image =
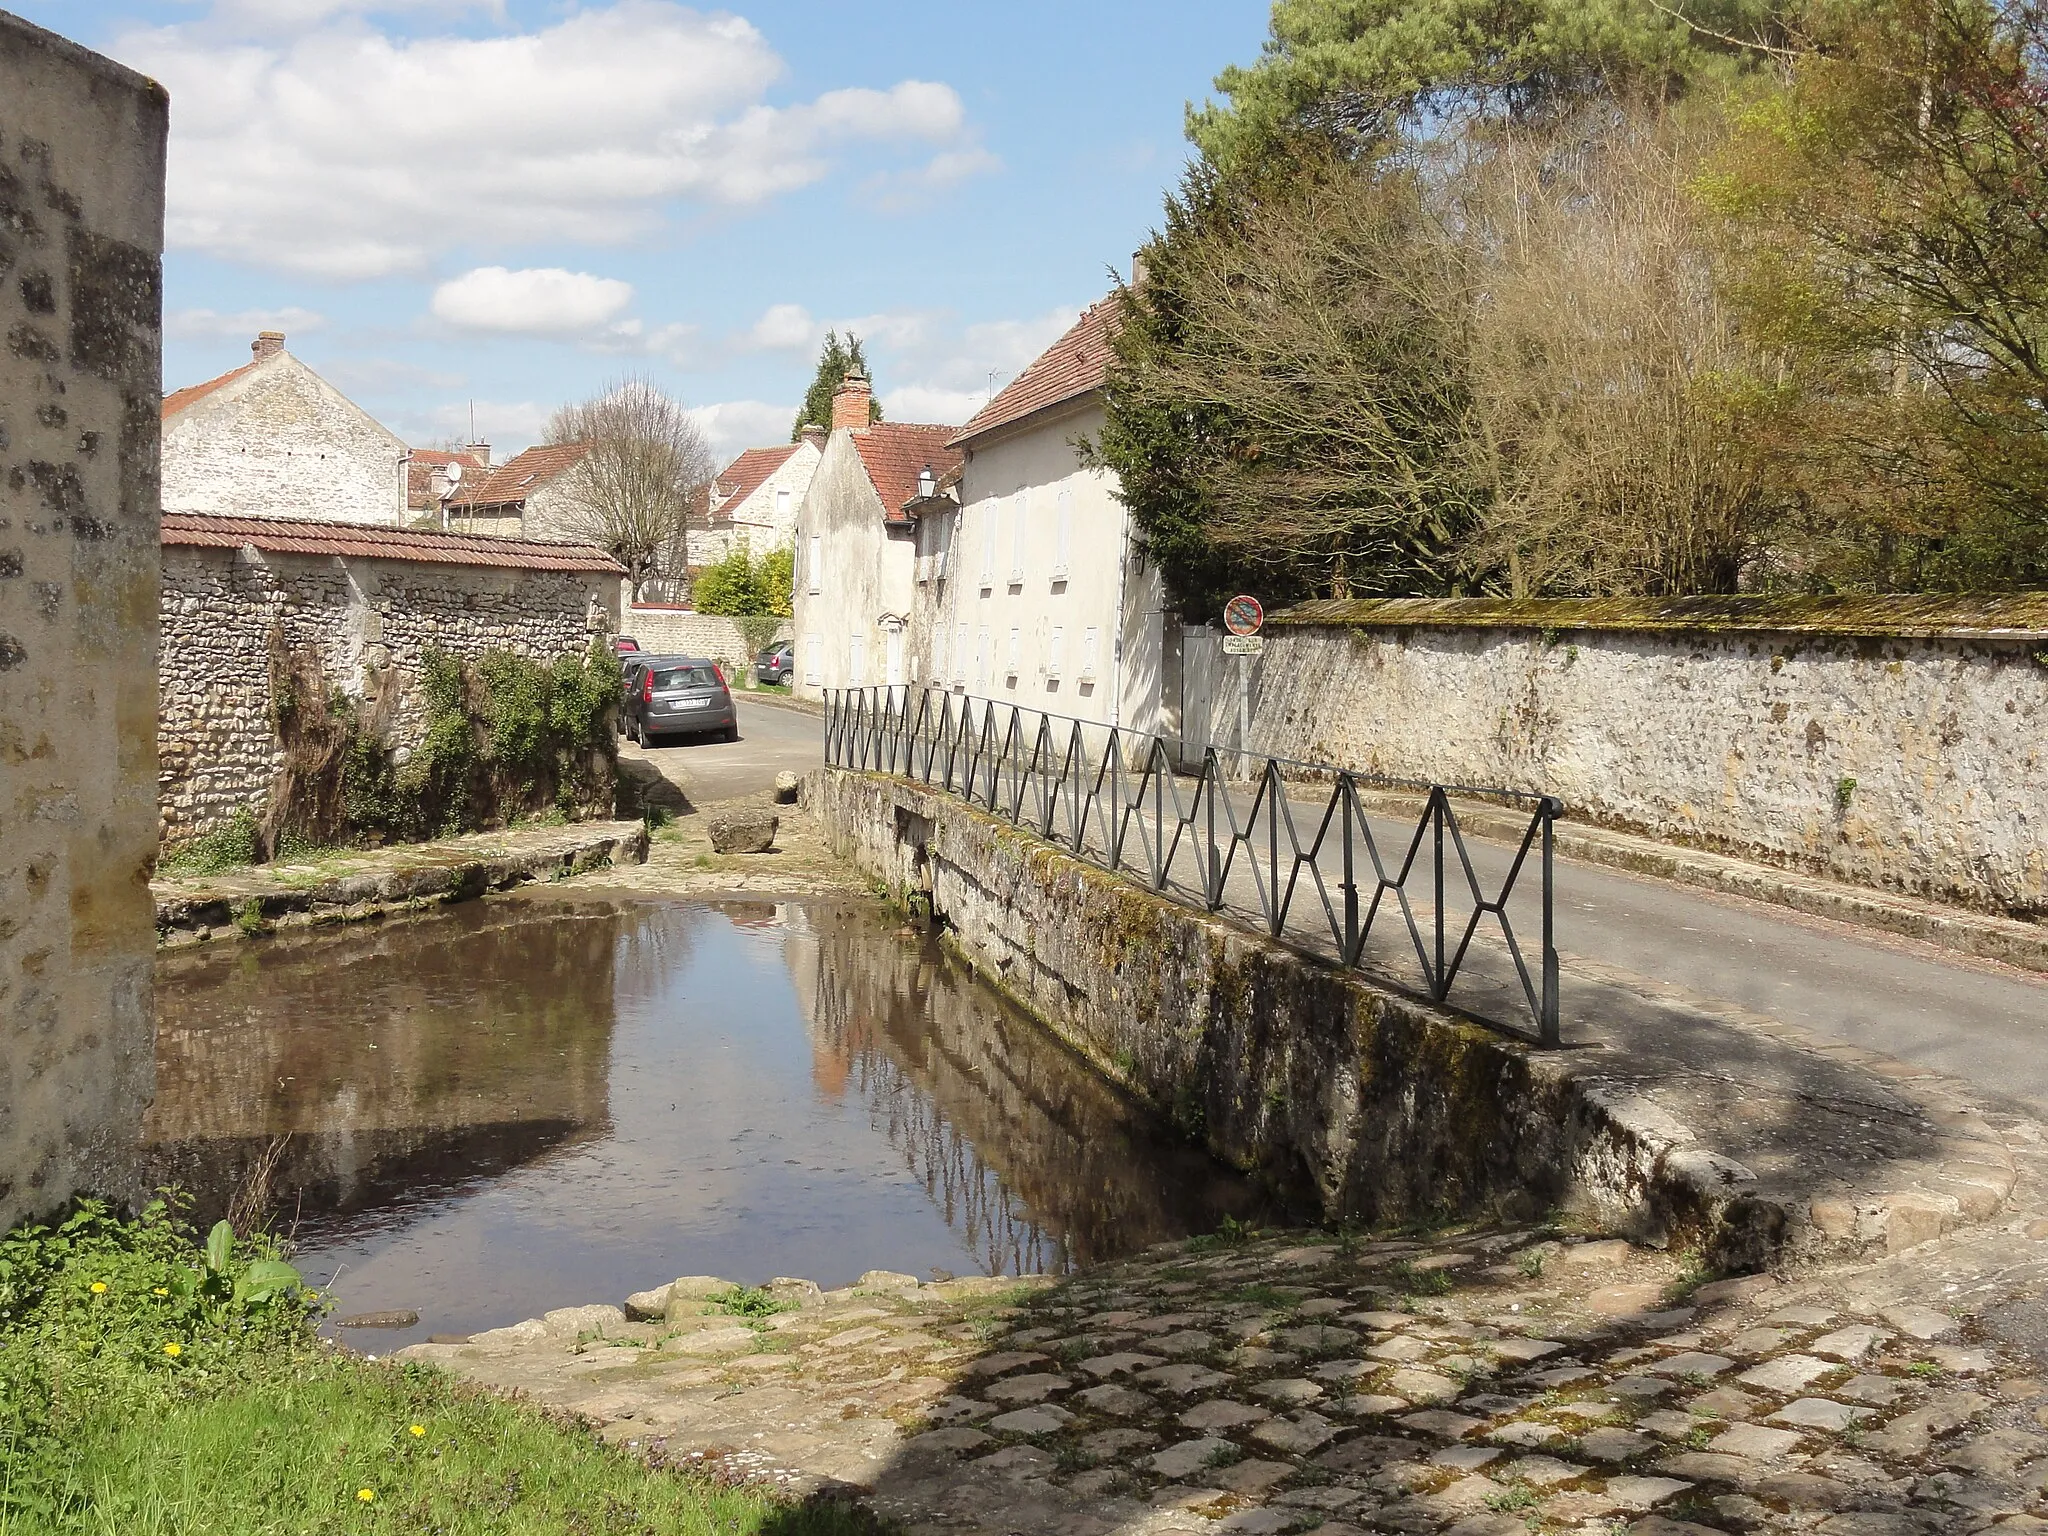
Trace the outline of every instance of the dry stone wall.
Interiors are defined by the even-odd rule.
[[[1874,613],[1858,633],[1821,627],[1826,612],[1752,605],[1699,628],[1643,628],[1652,610],[1587,624],[1576,605],[1517,604],[1519,623],[1479,601],[1463,624],[1449,602],[1430,605],[1435,621],[1400,603],[1342,605],[1320,621],[1276,624],[1253,671],[1248,739],[1256,750],[1397,777],[1548,792],[1562,797],[1574,818],[1894,892],[2040,921],[2048,915],[2048,624],[1972,624],[1960,613],[1883,631],[1929,615]]]
[[[219,827],[244,806],[261,815],[284,759],[270,683],[273,634],[288,651],[314,651],[330,684],[360,699],[374,676],[395,668],[401,687],[391,739],[401,752],[419,739],[425,712],[414,681],[429,646],[470,659],[504,649],[544,660],[582,651],[616,626],[617,580],[588,573],[462,566],[412,561],[301,556],[257,550],[168,545],[162,549],[160,771],[158,785],[162,838],[172,844]]]
[[[167,98],[157,85],[0,11],[0,542],[0,1228],[52,1209],[81,1188],[127,1193],[130,1142],[151,1094],[153,916],[147,881],[156,846],[150,800],[154,755],[162,224]]]

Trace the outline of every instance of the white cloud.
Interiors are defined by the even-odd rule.
[[[510,402],[483,400],[458,400],[428,409],[425,413],[396,417],[390,424],[408,442],[415,445],[436,441],[470,441],[472,410],[477,438],[492,444],[495,461],[501,462],[539,440],[555,407],[531,401]]]
[[[704,432],[715,459],[721,468],[747,448],[787,442],[797,410],[797,404],[777,405],[754,400],[715,403],[696,408],[690,413]]]
[[[634,299],[634,288],[624,281],[556,268],[510,270],[501,266],[476,268],[436,288],[429,307],[436,318],[461,330],[545,337],[581,337],[600,332],[619,321]]]
[[[862,190],[883,211],[904,212],[927,204],[933,196],[975,176],[1000,170],[1002,162],[996,155],[977,144],[939,152],[920,166],[876,173],[864,182]]]
[[[907,385],[884,391],[880,397],[886,420],[903,422],[954,425],[964,424],[989,398],[985,391],[942,389],[919,385]]]
[[[321,313],[303,308],[289,306],[278,309],[255,309],[226,313],[205,308],[190,308],[170,312],[165,317],[165,331],[173,336],[204,338],[232,337],[253,340],[259,332],[267,330],[282,331],[291,336],[320,330],[328,323]]]
[[[775,304],[766,310],[746,334],[746,341],[752,347],[761,350],[785,350],[808,351],[822,338],[823,329],[803,306],[795,304]]]
[[[207,20],[221,29],[268,32],[286,32],[305,29],[341,16],[370,14],[451,13],[482,11],[501,21],[505,15],[504,0],[216,0]]]
[[[764,100],[784,65],[755,27],[733,14],[701,14],[666,0],[627,0],[575,10],[545,29],[492,37],[390,37],[343,13],[367,8],[353,0],[288,0],[280,9],[329,21],[297,37],[263,42],[202,22],[129,33],[115,51],[166,83],[179,107],[171,148],[168,231],[175,247],[342,280],[416,272],[457,244],[628,241],[660,225],[681,201],[747,206],[820,180],[851,155],[870,162],[910,156],[930,170],[935,158],[973,150],[964,107],[951,86],[923,81],[829,91],[811,101],[773,107]]]

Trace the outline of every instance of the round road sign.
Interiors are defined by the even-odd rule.
[[[1225,627],[1231,634],[1243,636],[1255,635],[1262,626],[1264,618],[1263,607],[1255,597],[1241,594],[1230,599],[1225,605],[1223,615]]]

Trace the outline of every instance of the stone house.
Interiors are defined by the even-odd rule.
[[[221,376],[165,395],[161,406],[163,507],[168,511],[224,516],[274,516],[396,526],[407,519],[410,450],[406,444],[287,351],[282,333],[264,331],[253,344],[251,361]]]
[[[1157,572],[1144,561],[1112,472],[1083,466],[1075,442],[1099,434],[1104,421],[1101,392],[1115,309],[1109,299],[1092,307],[949,440],[948,448],[961,454],[956,509],[924,518],[915,580],[921,599],[912,643],[926,678],[956,691],[1092,722],[1159,730],[1165,636],[1163,587]]]
[[[947,444],[955,427],[869,421],[870,385],[865,376],[848,375],[833,399],[833,428],[798,515],[793,626],[797,644],[795,691],[815,699],[826,689],[912,682],[907,636],[917,584],[917,529],[939,481],[958,466],[961,455]]]
[[[706,515],[701,524],[692,522],[689,555],[693,566],[718,561],[743,540],[754,555],[789,546],[794,541],[798,511],[824,454],[827,436],[822,430],[809,427],[795,443],[747,449],[722,471],[711,484]]]
[[[456,450],[414,449],[408,467],[406,526],[414,527],[446,527],[448,523],[447,503],[460,489],[464,478],[486,474],[490,468],[490,444],[478,443]]]
[[[586,546],[304,520],[166,513],[161,528],[157,721],[159,832],[171,844],[219,827],[245,807],[261,814],[285,759],[271,682],[280,653],[316,655],[326,683],[359,700],[380,680],[397,684],[392,743],[403,750],[424,726],[424,712],[411,688],[427,646],[472,659],[492,650],[511,650],[542,661],[577,652],[618,628],[622,569],[608,555]]]
[[[502,465],[478,475],[466,474],[446,503],[446,526],[452,530],[531,540],[575,541],[579,535],[577,511],[565,493],[563,477],[588,454],[587,444],[561,444],[530,447]]]

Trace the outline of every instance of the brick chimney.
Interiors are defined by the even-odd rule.
[[[487,442],[471,442],[464,445],[463,451],[474,457],[486,468],[490,467],[492,462],[492,445]]]
[[[833,394],[832,429],[836,431],[842,428],[865,428],[870,425],[871,383],[864,374],[847,373]]]
[[[285,350],[285,333],[273,331],[265,331],[260,333],[252,345],[253,361],[260,362],[280,354]]]

